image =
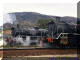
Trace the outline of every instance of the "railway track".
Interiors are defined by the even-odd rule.
[[[3,56],[3,57],[12,56],[35,56],[48,55],[72,55],[76,54],[77,56],[77,49],[0,49],[0,56],[4,55]]]

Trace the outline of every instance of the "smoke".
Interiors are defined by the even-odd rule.
[[[30,43],[30,38],[31,37],[27,36],[25,42],[24,40],[23,46],[28,46]]]
[[[20,36],[16,36],[18,37],[15,37],[11,40],[13,40],[12,44],[18,44],[19,43],[23,46],[29,46],[30,44],[30,37],[28,35],[24,41],[23,38]],[[4,39],[0,40],[0,46],[5,46],[9,44],[10,43],[5,40],[7,39],[2,40]]]
[[[0,46],[3,46],[3,40],[0,40]]]
[[[23,44],[24,43],[23,39],[19,36],[15,38],[14,37],[14,41],[16,41],[16,43],[20,43]]]
[[[16,42],[17,45],[17,43],[21,43],[22,46],[29,46],[30,42],[30,37],[28,35],[24,41],[23,38],[20,36],[18,36],[16,37],[12,40]]]
[[[19,35],[16,37],[12,37],[11,40],[12,40],[11,45],[16,46],[18,45],[23,46],[30,46],[30,44],[36,42],[37,44],[38,45],[39,45],[39,41],[36,39],[37,40],[32,40],[31,41],[30,36],[26,36],[25,40],[24,38],[21,38],[23,37]],[[4,43],[4,46],[11,44],[5,39],[2,43],[3,43],[2,46]]]
[[[7,43],[4,39],[3,41],[3,45],[6,46],[7,44]]]
[[[6,46],[7,44],[7,42],[5,40],[1,39],[0,42],[0,48],[2,46]]]
[[[13,23],[14,20],[15,22],[16,18],[15,14],[13,14],[7,13],[9,14],[4,14],[3,17],[3,24],[6,23]]]

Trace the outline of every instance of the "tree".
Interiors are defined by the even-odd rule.
[[[46,29],[48,28],[48,24],[51,20],[52,22],[52,19],[39,19],[37,23],[37,26],[38,24],[39,28]]]

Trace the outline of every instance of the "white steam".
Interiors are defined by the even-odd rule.
[[[15,14],[4,14],[3,17],[3,23],[14,23],[12,22],[16,20],[16,18]]]
[[[15,41],[17,43],[21,43],[23,47],[24,46],[29,46],[30,42],[30,37],[28,36],[27,35],[26,40],[22,40],[24,39],[20,36],[18,36],[14,38],[13,41]]]

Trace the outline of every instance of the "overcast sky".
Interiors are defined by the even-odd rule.
[[[61,16],[70,16],[77,17],[77,4],[75,3],[52,3],[54,4],[50,3],[52,4],[48,3],[27,3],[29,4],[25,3],[14,3],[12,4],[5,4],[4,7],[4,13],[18,12],[36,12],[48,15],[52,15]]]

